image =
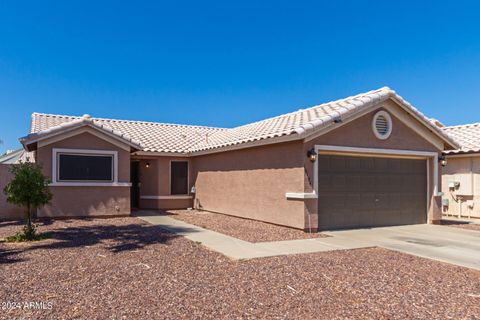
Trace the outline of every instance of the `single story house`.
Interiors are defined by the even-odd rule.
[[[5,165],[14,164],[21,162],[29,162],[31,156],[33,160],[33,154],[25,151],[24,149],[19,149],[17,150],[9,150],[4,154],[0,155],[0,166],[1,164]]]
[[[442,187],[444,192],[443,203],[443,212],[447,215],[452,215],[460,217],[469,217],[480,218],[480,123],[474,123],[465,125],[442,127],[442,129],[460,143],[461,148],[454,150],[445,151],[445,156],[448,164],[443,168]]]
[[[42,165],[45,174],[52,180],[51,189],[54,194],[52,204],[38,210],[38,217],[113,216],[130,215],[132,208],[151,209],[195,208],[307,230],[428,223],[438,222],[442,215],[439,159],[445,150],[457,150],[460,146],[449,135],[391,89],[385,87],[379,89],[234,128],[219,128],[97,118],[86,115],[80,117],[32,113],[30,134],[20,139],[26,151],[34,153],[35,161]]]
[[[12,176],[10,170],[10,166],[13,164],[19,163],[20,161],[25,162],[32,161],[34,157],[32,153],[26,152],[23,148],[18,150],[9,150],[4,154],[0,156],[0,220],[15,220],[23,218],[25,215],[25,210],[22,208],[6,202],[6,198],[7,198],[3,191],[6,184],[11,180]]]

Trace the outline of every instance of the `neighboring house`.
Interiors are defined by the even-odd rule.
[[[54,194],[52,204],[38,211],[38,216],[97,216],[130,215],[131,208],[154,209],[191,207],[308,230],[368,226],[378,226],[436,222],[441,219],[441,199],[439,180],[439,158],[444,150],[459,149],[459,144],[388,87],[230,129],[95,118],[88,115],[77,117],[33,113],[31,123],[31,133],[20,140],[27,151],[34,152],[36,161],[42,165],[45,174],[52,180],[51,189]]]
[[[443,170],[442,183],[444,194],[444,198],[443,212],[448,215],[480,218],[480,123],[446,127],[441,128],[461,144],[461,148],[445,152],[447,163]]]
[[[18,219],[23,218],[24,214],[24,208],[10,204],[6,202],[6,196],[3,191],[4,186],[9,182],[12,177],[10,170],[10,165],[18,163],[21,161],[26,162],[33,158],[33,154],[31,154],[23,149],[18,149],[20,150],[8,151],[4,155],[0,155],[0,220],[7,219]]]
[[[4,164],[7,165],[12,164],[16,164],[20,162],[28,162],[34,159],[34,157],[33,153],[27,152],[23,149],[20,149],[16,150],[10,150],[5,153],[6,154],[0,155],[0,164]]]

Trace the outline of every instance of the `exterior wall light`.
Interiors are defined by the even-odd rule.
[[[148,161],[145,165],[146,168],[149,168],[150,167],[150,163]]]
[[[315,162],[317,158],[317,154],[314,149],[314,148],[311,149],[307,151],[307,156],[311,162]]]
[[[438,158],[440,163],[442,167],[445,167],[447,164],[447,160],[445,156],[444,155],[440,155],[442,156],[438,156],[440,157]]]

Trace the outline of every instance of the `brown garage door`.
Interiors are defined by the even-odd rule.
[[[426,199],[427,195],[426,160],[421,160],[366,157],[332,156],[321,155],[318,162],[319,170],[319,229],[329,229],[397,225],[426,223]]]

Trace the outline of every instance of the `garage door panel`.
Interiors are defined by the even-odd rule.
[[[403,182],[406,187],[408,184],[408,189],[413,193],[424,192],[426,193],[425,187],[422,187],[422,185],[426,184],[426,181],[420,177],[416,176],[416,177],[405,177]],[[409,178],[410,178],[410,181],[406,180]]]
[[[338,190],[341,192],[349,189],[347,184],[346,177],[347,176],[338,174],[339,175],[334,175],[332,178],[332,191]]]
[[[339,193],[329,192],[331,193],[327,193],[327,197],[322,197],[323,200],[324,198],[324,204],[326,208],[336,210],[340,210],[345,207],[345,197],[344,193]]]
[[[390,203],[392,208],[398,208],[402,209],[406,207],[406,203],[410,197],[409,195],[403,194],[398,194],[395,196],[390,198]]]
[[[388,175],[383,176],[378,174],[375,174],[375,180],[374,185],[372,185],[373,190],[377,191],[379,190],[383,191],[387,191],[388,189],[395,188],[395,182],[399,182],[397,181],[392,181],[395,180],[392,176]]]
[[[319,193],[323,192],[323,191],[327,192],[331,190],[332,188],[332,175],[331,175],[324,173],[319,173],[318,178],[319,183],[318,188],[319,186]]]
[[[361,197],[362,201],[360,208],[363,210],[366,210],[371,211],[375,209],[375,199],[376,194],[373,192],[363,192],[365,193],[361,193]]]
[[[390,165],[389,161],[385,161],[385,159],[381,158],[372,158],[373,160],[374,166],[374,170],[377,172],[387,172]]]
[[[375,196],[375,208],[381,210],[386,210],[390,208],[391,208],[391,201],[393,201],[394,196],[391,200],[390,197],[391,194],[385,193],[377,193]]]
[[[329,166],[329,170],[327,171],[340,172],[348,172],[347,162],[345,158],[341,158],[343,159],[332,159],[328,162]]]
[[[377,189],[375,189],[375,185],[377,184],[377,179],[374,175],[363,174],[361,178],[362,183],[359,185],[355,185],[353,184],[349,186],[352,190],[358,190],[358,192],[373,192]]]
[[[356,209],[360,209],[361,207],[362,202],[362,198],[361,194],[357,193],[350,193],[350,192],[346,194],[346,197],[344,201],[350,206]]]
[[[425,160],[395,159],[368,157],[326,156],[321,155],[318,162],[319,180],[319,229],[409,224],[426,222],[426,165]]]

